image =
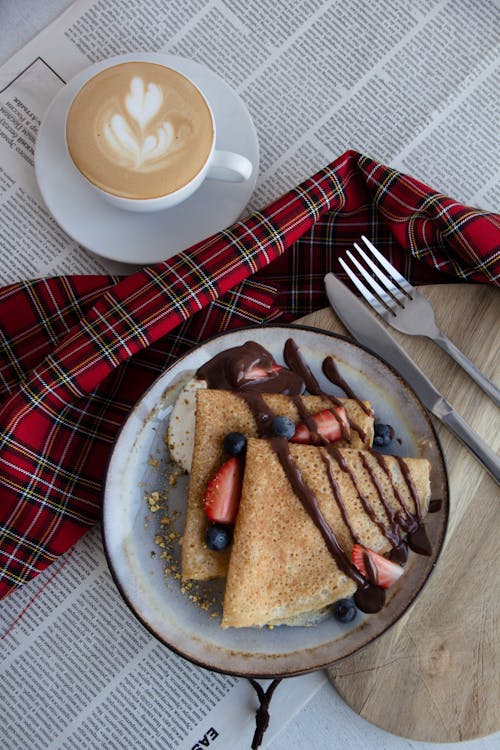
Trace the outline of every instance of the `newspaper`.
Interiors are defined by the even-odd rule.
[[[214,745],[218,749],[249,748],[255,727],[256,694],[248,681],[201,669],[171,652],[144,629],[124,604],[110,576],[102,550],[98,529],[93,529],[68,553],[34,581],[6,599],[0,607],[0,698],[3,709],[0,737],[3,750],[78,750],[86,748],[167,750],[197,750]],[[290,679],[278,688],[272,700],[270,724],[265,741],[270,741],[289,718],[319,689],[326,679],[323,672]]]
[[[196,0],[166,4],[156,0],[80,0],[0,69],[0,282],[8,283],[28,277],[66,273],[130,272],[130,268],[92,255],[63,233],[44,205],[34,180],[33,157],[37,128],[50,102],[65,82],[91,63],[116,54],[149,50],[189,57],[219,73],[245,101],[256,125],[261,149],[260,179],[248,210],[263,206],[350,148],[401,169],[465,203],[495,210],[500,196],[498,152],[496,144],[498,73],[498,15],[496,2],[424,0],[419,4],[389,0],[382,4],[359,0],[272,3],[268,0]]]
[[[50,102],[67,80],[91,63],[117,54],[139,51],[165,52],[191,58],[219,73],[245,101],[256,125],[261,149],[260,176],[248,210],[261,207],[350,148],[401,169],[467,204],[497,210],[500,172],[496,144],[498,73],[498,8],[494,0],[423,0],[419,3],[305,0],[278,3],[267,0],[191,0],[174,4],[151,0],[77,0],[64,14],[0,68],[0,283],[5,284],[31,277],[71,273],[129,272],[130,268],[91,254],[64,233],[46,208],[36,185],[33,162],[37,130]],[[0,604],[0,699],[4,708],[0,731],[3,749],[90,748],[243,748],[249,746],[254,726],[255,694],[247,681],[203,671],[165,649],[136,620],[123,603],[109,575],[97,528],[39,577]],[[273,697],[271,723],[264,741],[270,743],[287,720],[326,680],[322,673],[289,679]]]

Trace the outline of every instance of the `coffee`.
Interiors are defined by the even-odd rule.
[[[94,185],[109,194],[125,198],[145,200],[171,194],[191,182],[205,165],[212,152],[214,137],[214,127],[211,112],[202,94],[186,77],[174,70],[156,63],[142,62],[126,62],[105,69],[89,80],[77,94],[70,108],[66,123],[66,139],[70,154],[79,171]]]

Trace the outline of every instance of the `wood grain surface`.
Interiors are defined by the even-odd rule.
[[[387,731],[411,739],[432,742],[455,742],[484,736],[500,730],[500,646],[499,641],[500,603],[500,492],[494,481],[474,458],[439,421],[433,419],[446,457],[450,486],[450,521],[444,548],[432,576],[412,607],[392,629],[359,653],[338,662],[329,671],[330,680],[347,703],[364,718]],[[439,285],[421,289],[433,304],[438,325],[487,376],[499,384],[500,294],[497,290],[477,285]],[[500,417],[498,409],[453,360],[428,339],[400,334],[392,330],[396,338],[452,404],[478,433],[497,451],[500,443]],[[308,316],[300,321],[316,327],[348,335],[332,310],[326,309]]]

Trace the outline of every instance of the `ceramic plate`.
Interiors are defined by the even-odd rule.
[[[35,156],[35,172],[41,194],[50,212],[68,235],[95,254],[112,260],[136,264],[154,263],[166,259],[227,227],[240,217],[254,190],[259,171],[259,150],[256,130],[246,107],[240,98],[220,76],[199,63],[172,55],[134,53],[97,63],[78,74],[61,89],[49,107],[38,133]],[[203,90],[212,109],[216,123],[216,148],[241,153],[253,163],[253,172],[249,180],[238,183],[207,179],[191,197],[179,205],[166,210],[143,214],[122,210],[101,199],[79,174],[71,159],[65,143],[65,122],[68,109],[76,92],[90,78],[111,62],[139,61],[143,59],[173,67],[186,75]]]
[[[309,328],[290,326],[270,326],[229,333],[212,339],[190,352],[164,373],[143,396],[126,420],[113,449],[105,485],[102,524],[105,550],[113,576],[124,599],[141,622],[163,643],[186,658],[210,669],[239,675],[268,676],[288,676],[322,668],[354,652],[381,634],[404,613],[424,584],[435,564],[442,545],[448,514],[448,485],[442,453],[427,413],[407,384],[386,364],[367,350],[341,337]],[[184,593],[176,574],[180,550],[176,535],[182,533],[188,481],[185,474],[174,481],[165,438],[172,406],[183,383],[205,362],[219,352],[249,340],[259,341],[283,365],[283,345],[289,337],[294,339],[324,390],[343,396],[321,374],[321,361],[329,354],[333,355],[341,373],[357,395],[372,402],[377,420],[391,424],[396,432],[391,451],[403,456],[426,456],[432,464],[432,498],[442,500],[442,510],[428,515],[427,527],[433,550],[431,558],[410,553],[405,574],[392,590],[385,608],[376,615],[359,614],[351,625],[341,625],[332,617],[313,627],[276,627],[272,629],[221,629],[219,616],[222,588],[221,582],[198,584]],[[168,494],[168,510],[155,510],[155,493]]]

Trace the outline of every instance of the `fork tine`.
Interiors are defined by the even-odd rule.
[[[405,291],[401,289],[399,284],[393,282],[393,280],[387,277],[383,272],[371,259],[362,248],[355,242],[354,246],[367,265],[381,282],[385,285],[384,296],[388,293],[395,303],[404,309],[404,303],[408,301],[409,296]],[[370,283],[375,283],[370,275]]]
[[[365,244],[388,273],[399,285],[403,291],[411,297],[412,293],[415,291],[413,286],[409,283],[405,277],[400,274],[397,270],[377,249],[366,236],[362,235],[362,239]]]
[[[388,311],[394,315],[390,308],[382,304],[380,300],[366,287],[342,258],[338,258],[342,267],[350,279],[365,299],[375,310],[379,314],[384,318],[386,317]]]
[[[346,255],[349,257],[370,287],[378,300],[388,311],[395,315],[394,309],[392,309],[394,302],[397,302],[392,294],[390,294],[383,288],[377,282],[368,272],[354,255],[348,249]]]

